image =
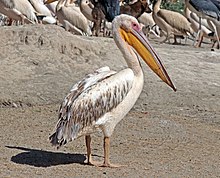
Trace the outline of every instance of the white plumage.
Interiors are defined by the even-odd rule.
[[[176,37],[175,36],[186,35],[186,36],[191,34],[192,36],[194,32],[190,25],[190,23],[182,14],[172,11],[164,9],[160,9],[161,0],[156,0],[156,2],[153,7],[153,18],[155,22],[166,34],[166,39],[162,41],[164,42],[168,40],[174,35],[174,39],[175,41],[174,43],[178,43],[176,41]]]
[[[75,3],[71,3],[70,0],[59,0],[56,7],[56,15],[58,19],[58,20],[64,27],[67,31],[70,31],[75,33],[76,34],[81,35],[85,34],[87,35],[91,35],[91,31],[88,20],[86,18],[81,12],[79,8],[75,6]],[[48,3],[50,3],[55,1],[57,0],[49,0],[45,2]]]
[[[33,23],[37,22],[37,18],[35,14],[35,11],[31,4],[30,4],[28,0],[0,0],[0,13],[1,13],[16,21],[19,21],[23,23]]]
[[[197,38],[196,38],[194,43],[195,47],[200,47],[203,39],[203,37],[215,40],[217,39],[216,34],[215,36],[213,30],[212,32],[208,24],[206,19],[201,19],[196,13],[192,12],[185,6],[185,7],[184,11],[185,15],[190,22],[193,29],[198,34]],[[198,40],[198,43],[195,42]]]
[[[37,13],[41,15],[43,15],[51,17],[52,15],[50,11],[43,2],[42,0],[29,0],[32,5]]]

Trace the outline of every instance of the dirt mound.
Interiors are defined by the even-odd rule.
[[[0,41],[0,56],[1,60],[0,73],[1,78],[0,83],[0,102],[2,106],[15,106],[39,104],[43,104],[57,102],[61,99],[71,86],[74,83],[84,76],[87,73],[92,71],[97,68],[111,63],[113,67],[119,68],[123,61],[122,59],[117,60],[121,54],[114,44],[112,39],[94,38],[89,37],[75,36],[61,28],[57,26],[43,25],[34,26],[27,25],[29,26],[13,27],[5,27],[0,28],[0,32],[1,36]],[[114,61],[109,61],[108,56],[114,57]],[[116,51],[113,53],[110,51]]]
[[[60,103],[73,84],[80,79],[86,74],[100,67],[109,66],[113,69],[118,70],[125,67],[126,65],[121,53],[116,46],[112,38],[77,36],[73,35],[60,27],[52,25],[28,25],[17,27],[4,27],[0,28],[0,32],[3,36],[0,40],[0,55],[1,60],[0,71],[0,91],[0,102],[2,107],[13,107],[48,104],[55,103]],[[167,68],[168,72],[176,85],[178,90],[175,94],[156,76],[142,63],[145,74],[145,86],[140,98],[135,108],[144,109],[149,102],[153,102],[163,107],[169,102],[174,107],[182,108],[183,106],[188,108],[199,107],[197,103],[200,102],[204,108],[208,107],[209,103],[199,98],[210,96],[208,100],[212,100],[214,109],[219,108],[219,102],[215,99],[220,97],[219,89],[220,63],[220,53],[217,51],[212,52],[209,48],[194,49],[191,45],[181,45],[175,46],[173,45],[161,44],[152,40],[153,45],[161,56]],[[172,100],[177,100],[177,104]]]

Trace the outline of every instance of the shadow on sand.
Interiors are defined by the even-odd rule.
[[[73,164],[71,163],[86,164],[83,162],[87,159],[86,158],[83,154],[73,154],[58,152],[53,152],[41,150],[27,148],[23,147],[11,146],[6,146],[7,148],[12,149],[17,149],[25,151],[26,152],[23,152],[11,157],[11,161],[18,164],[25,164],[38,167],[47,167],[65,164]]]

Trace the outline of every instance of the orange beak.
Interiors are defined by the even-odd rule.
[[[122,28],[120,28],[120,32],[122,37],[126,40],[128,44],[134,48],[145,62],[157,75],[175,91],[176,91],[176,88],[172,82],[164,66],[161,61],[160,57],[159,56],[151,45],[148,40],[140,29],[139,31],[132,29],[131,31],[127,32]]]

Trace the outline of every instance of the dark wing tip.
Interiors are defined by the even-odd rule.
[[[58,149],[63,145],[67,143],[65,142],[67,141],[63,140],[60,142],[58,140],[57,136],[57,132],[53,133],[50,137],[49,135],[49,140],[52,145],[53,146],[57,146],[57,150]]]
[[[56,132],[52,134],[49,138],[50,143],[54,146],[58,145],[58,143],[59,145],[58,140],[56,136],[57,135]]]

